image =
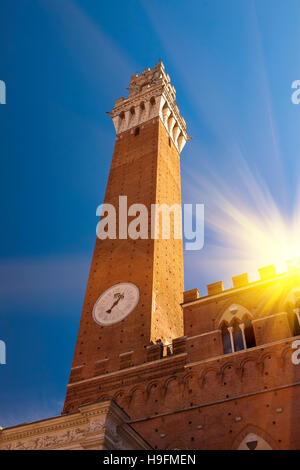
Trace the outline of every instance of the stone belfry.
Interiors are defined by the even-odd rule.
[[[64,413],[75,411],[81,404],[98,400],[100,395],[98,383],[102,376],[146,362],[147,347],[160,338],[164,344],[171,343],[173,339],[183,335],[182,297],[184,289],[182,239],[174,238],[174,227],[171,222],[170,238],[166,239],[160,235],[155,240],[151,235],[151,205],[156,204],[165,204],[169,207],[181,204],[180,163],[180,153],[188,139],[185,122],[180,114],[176,101],[176,93],[162,62],[158,62],[153,69],[147,68],[140,74],[131,76],[128,97],[118,99],[110,115],[113,121],[117,136],[105,196],[105,203],[113,205],[116,210],[117,229],[115,239],[96,240],[85,297],[64,409]],[[134,239],[127,237],[127,229],[119,223],[119,196],[127,196],[127,208],[134,204],[142,204],[148,209],[148,237]]]

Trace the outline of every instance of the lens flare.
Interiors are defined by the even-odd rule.
[[[185,175],[188,179],[186,197],[195,201],[204,202],[205,206],[206,256],[210,263],[203,266],[203,255],[199,255],[202,265],[202,269],[215,270],[214,277],[221,275],[230,276],[244,272],[249,273],[250,279],[255,281],[258,277],[258,268],[274,264],[278,274],[299,266],[300,252],[300,201],[294,205],[294,210],[288,216],[271,195],[266,184],[258,175],[254,175],[250,170],[244,160],[240,159],[238,164],[229,176],[223,174],[219,176],[220,172],[203,171],[201,174],[185,172]]]

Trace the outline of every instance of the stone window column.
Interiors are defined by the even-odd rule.
[[[239,326],[242,332],[242,336],[243,340],[244,349],[247,349],[247,347],[245,333],[245,327],[244,323],[240,323]]]
[[[232,352],[235,352],[235,349],[233,335],[233,327],[228,327],[228,330],[230,337],[231,346]]]

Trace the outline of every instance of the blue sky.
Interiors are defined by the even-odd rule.
[[[291,83],[300,77],[300,39],[299,30],[300,4],[298,0],[188,0],[135,0],[102,2],[98,0],[2,0],[0,6],[0,77],[7,85],[7,104],[0,106],[1,204],[0,283],[0,338],[7,343],[7,365],[0,367],[0,426],[7,426],[60,414],[72,358],[95,238],[96,208],[103,199],[115,138],[114,126],[105,112],[111,110],[115,99],[125,95],[130,76],[162,59],[177,91],[177,102],[193,139],[182,152],[182,189],[184,202],[205,204],[207,219],[205,247],[200,253],[185,253],[185,289],[196,287],[205,295],[205,284],[222,279],[229,288],[231,276],[260,267],[267,262],[262,255],[256,256],[243,239],[245,226],[236,229],[232,217],[223,207],[238,207],[238,213],[256,214],[258,224],[269,226],[267,236],[276,237],[278,213],[288,228],[296,213],[295,209],[299,187],[300,107],[291,103]],[[216,220],[222,220],[231,231],[213,228]]]

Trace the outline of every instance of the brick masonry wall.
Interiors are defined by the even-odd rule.
[[[134,365],[145,362],[147,345],[159,338],[170,341],[174,338],[183,334],[183,320],[181,307],[183,288],[182,240],[154,240],[150,238],[146,240],[116,239],[96,240],[84,302],[72,367],[70,383],[118,370],[123,361],[123,366]],[[140,126],[140,132],[136,136],[133,129],[117,136],[104,202],[118,207],[120,195],[126,195],[128,199],[128,207],[134,203],[143,203],[148,209],[149,237],[151,228],[151,205],[156,203],[179,204],[181,200],[179,155],[173,143],[169,143],[169,137],[159,118],[155,118]],[[113,325],[104,327],[96,324],[92,317],[93,306],[101,293],[114,284],[125,281],[132,282],[140,288],[140,300],[136,309],[122,321]],[[64,412],[75,411],[81,403],[81,399],[71,403],[67,393]]]
[[[150,442],[155,449],[180,449],[221,450],[238,449],[243,439],[250,434],[255,434],[264,439],[272,449],[299,449],[300,443],[300,424],[298,419],[300,411],[300,387],[295,387],[282,390],[269,392],[248,397],[234,399],[217,404],[213,404],[180,412],[152,418],[146,421],[137,422],[133,424],[135,430]]]
[[[246,432],[256,431],[273,448],[299,448],[300,436],[298,420],[299,412],[299,400],[300,366],[293,365],[291,358],[293,352],[292,343],[295,337],[228,355],[224,355],[192,363],[188,354],[184,353],[105,376],[93,382],[82,383],[70,394],[74,400],[79,395],[81,402],[85,396],[87,400],[95,401],[111,397],[124,409],[131,418],[130,422],[141,436],[148,441],[150,445],[159,449],[214,449],[237,448]]]
[[[184,312],[184,334],[190,336],[205,333],[219,329],[221,320],[224,312],[232,305],[239,305],[246,309],[250,314],[253,320],[260,319],[263,326],[263,319],[283,312],[287,312],[292,309],[289,305],[289,295],[292,289],[297,287],[300,288],[300,278],[299,274],[292,274],[290,275],[282,275],[264,282],[260,282],[252,283],[241,289],[230,289],[214,296],[208,296],[197,301],[192,302],[183,306]],[[272,330],[274,334],[274,340],[280,339],[275,327],[275,321],[273,318],[270,335],[257,343],[261,344],[272,341]],[[291,331],[285,324],[284,328],[280,328],[282,338],[291,336]],[[279,320],[285,322],[283,318]]]

